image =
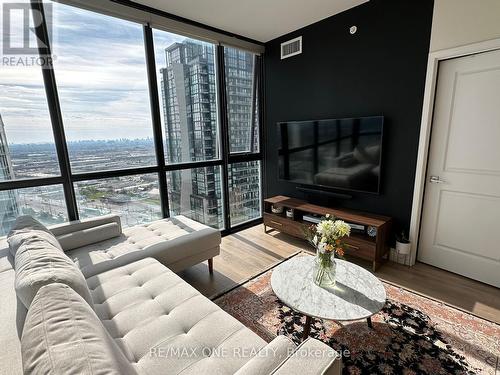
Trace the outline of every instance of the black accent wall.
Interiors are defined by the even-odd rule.
[[[397,227],[408,228],[410,219],[420,125],[433,10],[433,0],[372,0],[367,3],[266,43],[265,64],[265,136],[266,156],[265,171],[266,181],[264,194],[268,197],[275,195],[286,195],[333,207],[345,207],[394,217]],[[284,121],[371,116],[385,115],[381,187],[381,194],[352,193],[352,200],[340,199],[319,195],[307,195],[297,190],[297,185],[279,180],[277,166],[279,141],[276,122]],[[303,39],[303,54],[280,61],[280,43],[301,35]],[[349,34],[349,27],[355,25],[359,28],[355,35]]]

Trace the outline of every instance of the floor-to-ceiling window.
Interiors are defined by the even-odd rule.
[[[123,224],[130,226],[147,222],[161,218],[158,179],[155,173],[126,175],[128,169],[155,166],[156,162],[154,145],[143,31],[142,25],[70,6],[51,2],[52,20],[52,52],[55,57],[54,69],[71,169],[76,182],[74,186],[79,218],[85,218],[112,213],[121,215]],[[99,172],[121,171],[122,176],[110,178]]]
[[[25,12],[29,10],[29,3],[19,2],[9,10],[9,24],[3,25],[2,49],[4,54],[0,71],[0,186],[4,188],[0,189],[0,236],[6,235],[18,215],[29,214],[46,224],[55,224],[68,219],[64,196],[61,186],[60,171],[42,73],[41,66],[29,60],[16,58],[15,54],[9,55],[7,48],[21,48],[24,43],[25,34],[22,26]],[[51,186],[33,187],[41,177],[50,182]],[[0,5],[5,13],[9,3],[2,1]],[[31,46],[34,42],[35,36],[29,35]],[[26,181],[24,188],[20,188],[22,181]]]
[[[220,145],[220,124],[219,117],[220,105],[217,87],[216,64],[216,45],[179,36],[165,31],[153,30],[158,92],[160,104],[165,163],[170,167],[176,168],[167,172],[168,195],[170,215],[182,214],[195,220],[217,228],[224,229],[224,211],[222,191],[221,168],[222,161]],[[184,168],[187,163],[191,164],[191,168]],[[208,166],[207,161],[216,161]]]
[[[261,168],[259,95],[260,57],[252,53],[179,35],[115,17],[46,0],[42,6],[30,4],[35,12],[44,13],[46,22],[37,27],[38,43],[50,48],[38,52],[50,52],[53,64],[14,65],[0,71],[0,183],[1,235],[5,234],[18,214],[30,214],[47,224],[111,213],[120,215],[125,226],[130,226],[164,217],[181,214],[216,228],[227,230],[261,216]],[[20,26],[12,26],[11,35],[24,32]]]
[[[258,69],[257,56],[252,53],[229,47],[224,47],[225,82],[227,103],[227,112],[229,147],[228,182],[229,186],[229,203],[231,224],[236,225],[257,218],[261,216],[261,179],[259,119],[259,73]]]

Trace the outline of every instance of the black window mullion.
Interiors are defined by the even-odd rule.
[[[229,164],[247,162],[253,161],[262,160],[262,154],[260,153],[256,153],[252,154],[230,154],[228,158],[229,160]]]
[[[224,161],[223,160],[215,159],[217,160],[200,161],[183,163],[169,164],[164,167],[164,170],[168,172],[171,171],[175,171],[189,169],[199,168],[224,165]]]
[[[219,166],[223,165],[223,160],[210,160],[208,161],[194,162],[174,164],[166,164],[163,168],[156,166],[131,168],[127,169],[108,170],[95,172],[80,173],[72,174],[72,180],[76,182],[91,180],[120,177],[162,172],[163,173],[171,171],[175,171],[198,168],[201,168],[213,166]],[[39,183],[34,182],[36,186],[43,185],[43,181],[46,181],[49,179],[55,179],[56,177],[33,180],[31,181],[42,181]],[[260,160],[257,155],[252,155],[251,160]],[[19,184],[22,184],[32,180],[19,180]],[[0,186],[5,182],[1,182]]]
[[[168,190],[165,166],[165,160],[162,131],[161,114],[158,90],[154,49],[154,45],[152,29],[149,25],[145,25],[143,29],[144,31],[144,38],[146,58],[151,112],[153,128],[155,149],[157,164],[159,168],[158,175],[162,216],[167,219],[170,215],[168,195]]]
[[[223,162],[222,175],[223,204],[224,208],[224,226],[226,231],[230,231],[231,226],[230,217],[229,192],[229,128],[227,110],[227,104],[226,85],[225,72],[224,49],[223,45],[218,45],[216,53],[217,59],[217,73],[219,97],[219,113],[221,133],[221,153]]]
[[[38,41],[38,50],[40,58],[45,60],[42,69],[42,73],[54,138],[63,185],[68,215],[70,221],[75,220],[79,218],[75,193],[71,178],[71,169],[65,134],[63,125],[63,121],[57,88],[55,75],[52,62],[52,57],[46,19],[43,6],[42,1],[38,0],[31,0],[31,5],[35,26],[35,31]]]
[[[142,167],[127,169],[113,170],[93,172],[73,174],[71,179],[76,182],[91,180],[122,177],[129,176],[144,174],[154,173],[158,173],[161,169],[156,166],[149,167]]]
[[[21,189],[35,187],[63,184],[64,184],[64,180],[60,175],[55,177],[48,177],[36,179],[25,179],[1,181],[0,185],[0,191]]]
[[[265,104],[265,81],[264,76],[265,72],[264,67],[264,57],[260,56],[256,56],[256,63],[259,69],[259,73],[257,78],[258,82],[258,101],[259,129],[259,150],[261,154],[261,185],[260,189],[261,199],[261,216],[264,211],[264,191],[267,196],[267,184],[265,168],[266,168],[266,150],[264,142],[264,138]]]
[[[257,95],[259,70],[259,66],[257,65],[258,61],[258,56],[254,55],[253,78],[252,96],[251,109],[251,129],[250,140],[251,138],[250,145],[250,152],[254,152],[255,138],[255,129],[254,129],[256,118],[256,103]],[[259,151],[260,153],[260,148]]]

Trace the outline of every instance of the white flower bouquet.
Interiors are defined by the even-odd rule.
[[[314,278],[315,283],[322,286],[335,286],[335,254],[343,258],[345,246],[343,239],[350,235],[351,228],[348,224],[341,220],[337,220],[330,215],[326,215],[319,223],[306,229],[306,237],[311,244],[317,249],[316,266]]]

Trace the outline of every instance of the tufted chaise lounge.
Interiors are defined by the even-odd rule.
[[[222,374],[248,375],[253,374],[340,374],[340,363],[334,350],[311,338],[298,347],[285,337],[279,336],[268,343],[225,312],[156,259],[145,258],[101,271],[96,268],[99,264],[118,265],[112,260],[126,257],[122,255],[100,262],[95,262],[85,276],[66,254],[72,255],[72,251],[63,252],[63,246],[72,247],[64,236],[65,231],[33,227],[28,231],[22,231],[9,237],[10,250],[3,239],[0,251],[0,300],[1,342],[3,349],[0,353],[0,373],[17,374],[70,374]],[[73,236],[74,243],[85,239]],[[52,237],[57,233],[61,243]],[[98,251],[106,252],[102,245]]]
[[[221,238],[219,231],[197,222],[183,216],[178,216],[128,228],[122,230],[119,217],[115,215],[109,215],[94,219],[63,224],[52,227],[51,232],[56,236],[67,255],[76,263],[86,277],[147,257],[152,257],[177,272],[206,260],[209,261],[210,271],[212,271],[212,258],[219,254]]]

